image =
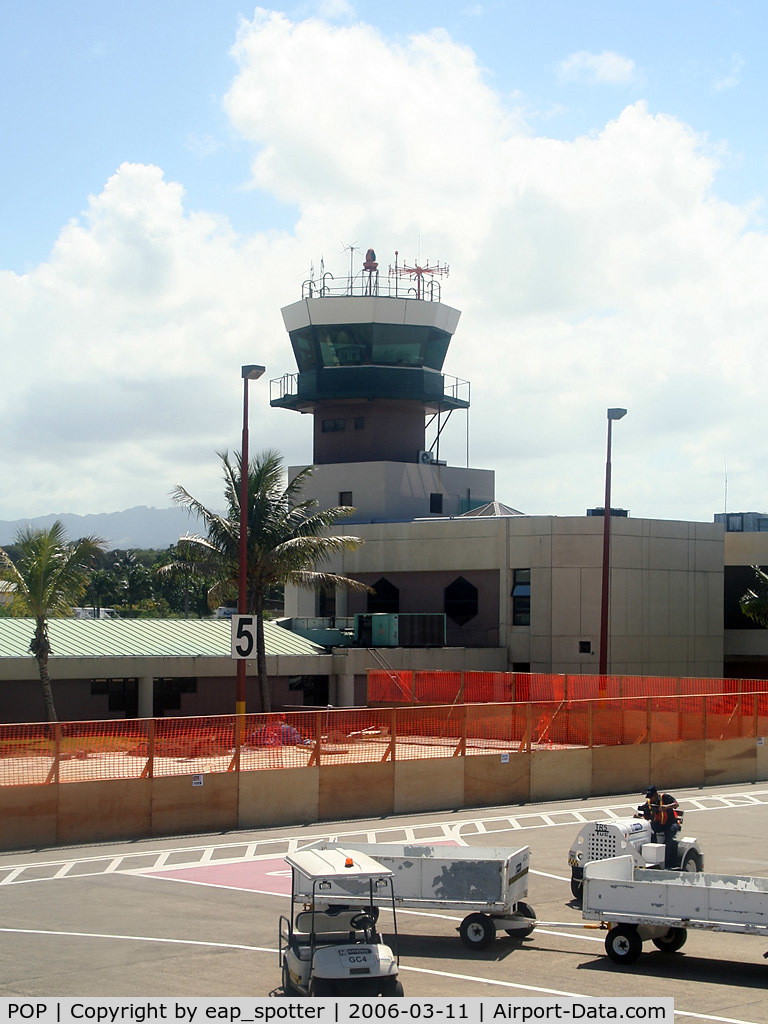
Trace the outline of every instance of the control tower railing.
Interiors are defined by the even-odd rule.
[[[411,285],[399,274],[381,274],[377,271],[362,271],[358,274],[337,279],[328,271],[320,277],[307,279],[302,284],[302,298],[372,296],[402,298],[424,301],[441,301],[441,282],[433,279],[421,281],[419,288],[416,284]]]
[[[270,402],[273,404],[299,398],[299,373],[295,372],[285,374],[270,381]],[[442,374],[443,382],[443,399],[450,405],[468,406],[470,399],[470,382],[447,374]]]

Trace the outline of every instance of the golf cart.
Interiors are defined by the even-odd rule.
[[[285,860],[291,868],[291,915],[279,918],[279,952],[284,993],[314,996],[404,996],[399,976],[399,959],[376,929],[380,904],[392,910],[395,947],[397,943],[397,933],[392,872],[367,855],[342,848],[322,849],[308,847],[286,855]]]

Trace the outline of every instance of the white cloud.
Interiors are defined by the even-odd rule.
[[[729,90],[739,85],[741,81],[741,76],[746,63],[740,55],[736,54],[732,58],[728,70],[724,73],[717,76],[712,84],[713,91],[717,93]]]
[[[560,78],[604,84],[623,84],[633,81],[636,76],[635,64],[631,59],[611,51],[607,51],[597,54],[586,51],[579,51],[568,56],[559,65]]]
[[[25,275],[0,275],[0,329],[9,339],[0,427],[2,431],[0,519],[60,511],[103,511],[137,504],[160,505],[176,481],[213,503],[221,491],[214,451],[239,446],[240,363],[264,362],[270,378],[295,369],[278,308],[296,299],[312,260],[345,275],[342,239],[374,246],[384,269],[395,251],[452,264],[443,299],[464,311],[445,371],[472,380],[472,464],[497,470],[497,497],[528,512],[578,514],[601,501],[606,406],[626,406],[630,413],[614,432],[614,499],[637,515],[708,519],[722,507],[724,454],[729,462],[732,507],[766,509],[764,438],[768,425],[763,396],[768,238],[751,226],[750,211],[716,199],[717,165],[707,142],[681,122],[634,103],[595,135],[564,142],[535,135],[486,83],[472,52],[438,31],[394,43],[367,25],[338,26],[261,11],[241,27],[235,50],[238,69],[225,103],[233,125],[253,149],[253,186],[296,206],[294,231],[239,237],[225,220],[186,207],[182,185],[167,181],[157,167],[124,164],[61,235],[49,261]],[[309,418],[268,408],[265,381],[252,386],[252,447],[275,445],[294,463],[308,459],[312,445]],[[463,465],[466,424],[455,415],[441,440],[441,454]]]

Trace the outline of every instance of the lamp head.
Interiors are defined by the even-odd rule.
[[[261,377],[264,373],[266,368],[261,365],[250,364],[241,366],[241,374],[243,379],[255,380]]]
[[[608,408],[607,413],[607,418],[610,420],[618,420],[624,417],[627,413],[627,409],[621,408]]]

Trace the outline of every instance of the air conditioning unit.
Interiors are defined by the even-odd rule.
[[[434,455],[429,451],[423,450],[418,453],[418,463],[422,465],[431,465],[435,463]]]

